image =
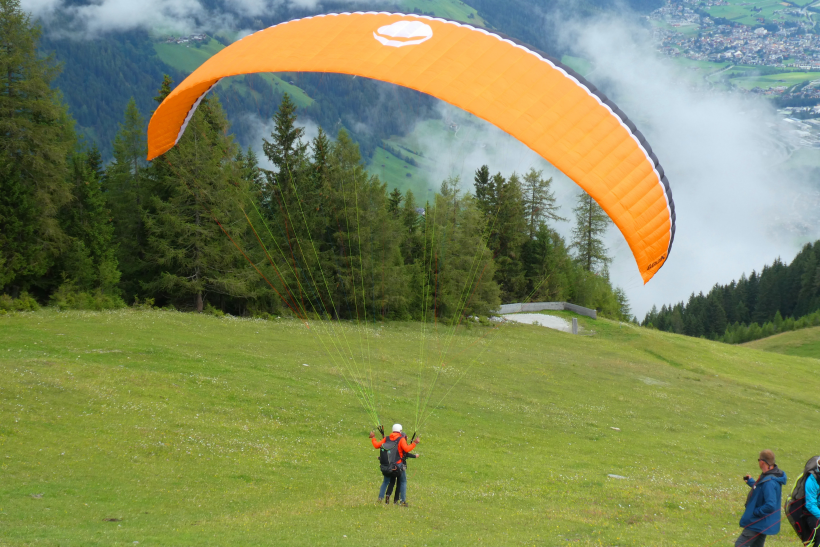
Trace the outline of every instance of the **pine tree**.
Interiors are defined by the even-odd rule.
[[[545,223],[549,220],[556,221],[566,221],[558,213],[560,206],[556,205],[556,198],[551,189],[552,178],[544,179],[542,172],[532,168],[524,177],[522,183],[523,199],[525,208],[530,239],[533,239],[541,224]]]
[[[341,130],[332,148],[331,160],[332,186],[334,191],[336,240],[335,278],[339,281],[340,290],[335,300],[347,316],[372,319],[382,316],[406,318],[410,312],[409,280],[401,253],[402,227],[400,221],[388,213],[386,186],[377,177],[368,175],[362,163],[358,146],[351,140],[346,131]]]
[[[759,278],[757,303],[752,316],[752,320],[762,325],[764,323],[773,319],[776,312],[780,310],[783,297],[778,279],[778,275],[784,266],[778,257],[772,265],[764,266]]]
[[[415,197],[411,190],[408,190],[404,196],[403,206],[401,211],[400,218],[403,230],[403,238],[401,244],[403,258],[406,265],[412,265],[421,260],[423,252],[423,239],[418,229],[422,218],[419,212]]]
[[[533,239],[527,239],[524,243],[522,249],[522,258],[528,282],[526,292],[531,301],[566,301],[569,297],[569,290],[573,276],[573,265],[564,240],[560,235],[545,224],[541,224]]]
[[[330,168],[329,159],[331,152],[332,144],[324,130],[320,127],[318,130],[317,135],[311,143],[311,147],[313,154],[313,160],[311,164],[311,169],[313,181],[312,186],[318,194],[317,196],[320,203],[327,194],[329,187]]]
[[[60,258],[58,265],[62,278],[68,285],[63,291],[93,293],[110,296],[109,304],[121,305],[116,287],[120,279],[114,239],[114,229],[98,177],[99,159],[93,148],[91,152],[77,151],[70,157],[71,173],[70,181],[72,189],[73,199],[64,209],[61,215],[61,219],[65,232],[71,239],[71,243],[66,251]]]
[[[284,297],[297,314],[314,313],[333,315],[335,306],[329,302],[334,296],[323,281],[322,271],[332,271],[335,252],[334,228],[339,229],[340,215],[335,201],[333,184],[336,169],[347,169],[336,164],[333,156],[335,147],[322,129],[310,145],[302,141],[304,130],[297,126],[296,106],[286,93],[274,117],[274,129],[269,139],[263,141],[263,152],[273,165],[275,170],[261,170],[265,178],[262,188],[260,201],[274,241],[270,242],[276,250],[276,261]],[[361,163],[357,150],[353,164]],[[309,159],[308,146],[312,149],[313,161]]]
[[[326,172],[317,178],[309,170],[309,163],[307,154],[308,144],[302,141],[304,130],[296,125],[297,117],[295,104],[286,93],[274,117],[274,128],[269,140],[265,139],[262,146],[264,154],[273,164],[274,170],[262,170],[266,179],[261,200],[269,223],[276,228],[277,236],[282,235],[280,246],[286,251],[289,264],[286,271],[298,277],[303,276],[302,282],[286,278],[285,282],[294,286],[300,302],[305,300],[303,289],[310,281],[309,273],[321,267],[314,253],[300,249],[300,241],[308,242],[314,233],[318,238],[324,230],[316,231],[315,221],[321,216],[327,219],[327,214],[315,215],[315,209],[322,206],[322,189],[315,185],[324,178],[327,185],[327,158],[328,142],[322,141],[320,157],[325,160],[325,165],[318,166]]]
[[[613,290],[613,293],[618,304],[620,318],[628,321],[632,316],[631,308],[625,291],[622,288],[618,287]]]
[[[21,9],[19,0],[0,0],[0,291],[9,287],[13,296],[23,290],[38,276],[44,274],[69,241],[59,224],[58,216],[61,206],[70,200],[66,159],[75,142],[73,123],[58,95],[50,86],[59,71],[52,57],[41,58],[36,48],[42,32]]]
[[[495,279],[500,286],[502,302],[516,302],[526,296],[526,281],[521,252],[523,245],[527,238],[527,231],[524,198],[519,177],[514,173],[506,180],[499,174],[492,178],[497,197],[497,211],[494,219],[490,217],[489,222],[495,228],[491,230],[489,246],[494,254],[496,266]]]
[[[122,286],[129,300],[141,292],[140,283],[147,281],[151,277],[150,266],[145,261],[147,238],[145,232],[144,217],[153,186],[153,181],[167,171],[164,162],[164,156],[155,160],[149,170],[146,163],[147,145],[145,131],[145,122],[132,98],[125,108],[124,119],[114,141],[114,158],[105,171],[104,187],[106,191],[107,205],[111,213],[118,247],[117,259],[123,276]],[[161,174],[156,172],[159,163]]]
[[[402,230],[400,221],[389,213],[386,186],[366,172],[356,143],[342,129],[336,142],[330,142],[322,131],[312,143],[313,161],[297,154],[291,159],[299,158],[296,176],[282,180],[289,187],[278,190],[275,173],[267,173],[276,209],[271,211],[270,223],[276,242],[276,258],[292,307],[300,314],[330,318],[354,318],[371,320],[382,317],[407,317],[409,313],[406,277],[401,251]],[[285,142],[283,136],[274,131],[272,142]],[[282,125],[276,131],[289,132],[289,126]],[[293,149],[301,148],[301,142],[293,140]]]
[[[274,117],[274,130],[271,135],[272,141],[264,140],[263,145],[263,151],[268,159],[273,163],[277,170],[271,182],[277,184],[283,193],[287,193],[292,179],[297,176],[297,172],[303,167],[307,145],[301,141],[304,134],[304,129],[296,126],[297,115],[296,113],[297,107],[286,92]]]
[[[168,74],[164,74],[162,83],[158,92],[157,96],[154,97],[154,101],[158,104],[162,103],[166,97],[170,94],[173,88],[173,81]]]
[[[450,205],[448,207],[454,223],[458,217],[461,190],[460,189],[460,178],[458,175],[449,177],[443,181],[440,190],[441,196],[450,201]]]
[[[815,296],[816,298],[820,298],[820,266],[818,266],[818,267],[815,274],[814,281],[814,288]],[[820,302],[818,302],[818,306],[820,306]]]
[[[148,196],[159,190],[153,182],[163,180],[174,175],[172,167],[163,154],[153,160],[148,167],[147,173],[144,173],[145,181],[140,184]],[[160,87],[157,94],[153,98],[158,107],[172,91],[174,83],[169,75],[164,74]],[[142,143],[139,141],[133,141],[134,148],[133,157],[142,162],[144,158],[136,155],[139,149],[146,146],[144,142],[144,136],[145,132],[144,129],[135,136],[142,138]],[[126,126],[130,124],[128,118],[134,114],[126,114]],[[140,117],[139,124],[144,126],[144,122]],[[139,113],[136,107],[132,111]]]
[[[712,291],[707,298],[705,313],[705,317],[704,326],[706,335],[713,339],[724,335],[727,325],[726,313],[723,309],[716,292]]]
[[[231,137],[226,135],[227,121],[216,98],[201,101],[178,144],[163,155],[173,173],[157,182],[161,191],[151,196],[145,223],[147,238],[146,260],[162,272],[143,284],[144,288],[156,297],[202,312],[208,295],[213,295],[216,307],[224,307],[221,297],[247,298],[253,291],[258,274],[246,265],[242,256],[232,243],[231,238],[243,247],[247,225],[241,208],[252,199],[248,182],[244,179],[241,167],[234,163],[237,151]]]
[[[572,232],[572,242],[571,247],[575,249],[578,262],[586,271],[601,273],[611,261],[604,244],[602,238],[611,222],[608,216],[592,198],[588,193],[582,192],[577,201],[577,205],[573,210],[576,216],[576,225]]]
[[[496,190],[494,186],[494,179],[490,179],[490,173],[488,165],[482,165],[476,172],[474,177],[475,191],[475,195],[478,207],[485,216],[494,215],[496,206]]]
[[[86,162],[89,168],[95,177],[98,183],[102,184],[104,180],[105,171],[100,151],[96,143],[93,143],[87,154]]]
[[[648,327],[654,327],[658,321],[658,317],[659,313],[656,305],[654,303],[652,307],[645,317],[644,321],[642,323],[643,326]]]
[[[470,195],[460,197],[454,193],[451,179],[443,185],[446,195],[437,193],[435,209],[427,211],[427,220],[430,224],[426,234],[426,247],[428,254],[424,276],[432,299],[428,304],[428,320],[434,315],[440,318],[457,322],[460,317],[474,315],[488,315],[500,304],[498,284],[494,281],[495,267],[491,250],[486,247],[484,239],[486,232],[486,220],[476,198]]]
[[[389,195],[388,204],[388,212],[395,218],[397,218],[400,212],[401,203],[404,199],[404,196],[398,188],[394,188]]]
[[[684,334],[684,325],[682,311],[682,303],[675,305],[672,313],[670,321],[671,332],[678,334]]]
[[[800,286],[797,298],[797,305],[794,313],[795,317],[799,317],[809,314],[820,306],[820,302],[815,303],[815,297],[818,295],[815,287],[815,279],[820,271],[820,256],[817,255],[820,250],[820,241],[813,246],[808,244],[800,254],[805,256],[799,272],[800,278]]]
[[[416,232],[419,224],[419,208],[412,191],[408,190],[404,196],[404,203],[402,211],[402,223],[404,226],[406,231],[411,234]]]
[[[744,294],[745,299],[744,302],[746,308],[749,314],[748,321],[751,321],[751,315],[757,307],[757,299],[759,291],[760,278],[756,271],[753,270],[748,279],[745,287]]]

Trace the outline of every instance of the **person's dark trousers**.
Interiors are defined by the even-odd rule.
[[[820,524],[820,520],[817,519],[812,515],[806,511],[806,516],[802,520],[808,525],[808,529],[817,529]],[[814,534],[814,541],[811,543],[811,547],[816,547],[820,546],[820,530],[817,530]]]
[[[397,481],[396,477],[392,477],[389,484],[387,488],[386,494],[384,498],[386,503],[388,503]],[[395,496],[394,503],[397,503],[399,498],[399,490],[397,487],[395,490]]]
[[[752,531],[748,529],[744,529],[740,536],[738,538],[735,543],[735,547],[764,547],[766,535],[758,532]]]

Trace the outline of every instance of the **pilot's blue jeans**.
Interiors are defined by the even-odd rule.
[[[403,465],[398,480],[398,485],[400,501],[402,502],[406,502],[406,490],[407,486],[406,469]],[[379,500],[383,500],[387,489],[392,478],[388,476],[384,476],[382,485],[381,485],[379,493]]]

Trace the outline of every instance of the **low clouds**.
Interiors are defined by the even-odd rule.
[[[474,173],[482,165],[488,165],[492,174],[499,172],[507,178],[513,173],[522,175],[531,169],[544,170],[544,177],[553,177],[553,188],[560,202],[565,205],[562,214],[568,215],[579,190],[577,185],[521,142],[494,126],[456,107],[440,102],[437,106],[438,119],[420,121],[413,133],[419,141],[410,143],[413,150],[419,150],[428,161],[432,190],[437,191],[441,182],[449,177],[459,176],[463,190],[472,192],[474,188]],[[569,228],[563,225],[554,226],[559,232],[569,234]]]
[[[102,34],[140,29],[163,34],[184,34],[242,29],[247,20],[257,18],[268,21],[284,10],[298,10],[304,12],[320,12],[324,4],[319,0],[233,0],[224,2],[215,9],[207,8],[208,3],[198,0],[93,0],[81,5],[65,0],[21,0],[21,8],[47,23],[59,21],[58,25],[50,26],[49,31],[77,38],[93,38]],[[333,2],[333,8],[357,9],[366,8],[376,0],[358,0],[347,2]]]
[[[21,7],[46,22],[49,31],[81,37],[92,38],[100,34],[138,29],[172,33],[191,33],[201,29],[209,17],[208,12],[198,0],[144,0],[137,2],[126,0],[103,0],[82,5],[69,4],[63,0],[22,0]],[[59,21],[60,25],[48,25],[54,21]]]
[[[792,148],[788,131],[768,102],[732,94],[711,92],[704,86],[694,87],[684,71],[667,59],[654,54],[647,33],[638,26],[623,22],[617,25],[610,21],[570,27],[567,41],[596,67],[589,79],[604,90],[626,112],[650,142],[666,172],[672,188],[677,214],[677,233],[669,261],[646,287],[640,285],[637,269],[622,236],[614,233],[610,246],[616,257],[611,270],[613,281],[626,288],[635,312],[641,317],[651,306],[687,299],[692,292],[708,291],[715,283],[727,283],[780,257],[789,262],[803,243],[820,237],[817,211],[798,206],[819,190],[812,182],[785,169],[783,162]]]

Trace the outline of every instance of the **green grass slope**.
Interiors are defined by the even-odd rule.
[[[401,12],[410,13],[417,9],[425,13],[432,13],[439,17],[465,22],[473,25],[486,26],[486,22],[480,17],[475,9],[459,0],[402,0],[399,4]]]
[[[210,40],[198,47],[193,44],[182,44],[159,42],[154,43],[154,49],[161,60],[173,68],[185,73],[191,73],[207,60],[225,47],[214,39]],[[265,73],[260,75],[269,82],[276,90],[288,93],[299,107],[306,107],[313,103],[313,99],[306,94],[302,89],[292,84],[278,75],[270,73]],[[253,94],[254,97],[258,97],[258,93],[244,84],[236,84],[229,78],[218,85],[223,86],[236,86],[241,94]]]
[[[741,0],[729,0],[728,4],[711,6],[704,9],[710,16],[725,18],[738,23],[751,26],[759,24],[758,18],[763,18],[768,22],[777,19],[785,21],[792,21],[799,20],[800,17],[783,12],[790,7],[779,0],[769,0],[757,1],[752,3]]]
[[[816,72],[805,72],[795,71],[793,72],[785,72],[768,75],[753,74],[753,75],[746,77],[731,78],[730,82],[739,87],[750,89],[757,87],[764,89],[775,87],[787,86],[788,87],[808,81],[816,80],[820,77],[820,73]]]
[[[191,73],[211,57],[225,47],[215,40],[211,39],[206,43],[202,42],[199,46],[195,43],[180,44],[174,43],[158,42],[154,43],[154,49],[161,60],[170,66],[184,72]]]
[[[368,171],[372,174],[379,176],[381,181],[387,183],[389,188],[397,188],[403,193],[410,189],[417,200],[421,200],[418,206],[423,207],[425,199],[433,199],[434,188],[431,179],[431,169],[423,159],[404,150],[400,150],[405,156],[410,157],[417,161],[418,166],[412,166],[381,147],[376,150],[368,166]]]
[[[761,350],[796,356],[820,359],[820,327],[810,328],[787,332],[776,335],[744,344],[744,346],[756,349]]]
[[[409,509],[374,505],[381,478],[367,432],[371,427],[336,365],[325,354],[314,333],[295,320],[245,320],[161,311],[125,310],[107,313],[45,311],[0,317],[0,545],[390,545],[730,545],[747,491],[741,475],[755,473],[758,450],[771,447],[791,478],[816,449],[818,406],[813,378],[818,361],[673,335],[603,320],[580,319],[586,336],[574,336],[537,326],[503,325],[498,332],[478,326],[455,333],[453,347],[484,349],[473,368],[462,349],[449,355],[434,400],[445,394],[462,370],[467,372],[431,418],[409,472]],[[415,410],[419,324],[387,323],[367,331],[382,423],[412,423]],[[339,331],[355,347],[360,330],[348,324]],[[795,545],[786,529],[766,545]],[[432,351],[444,340],[427,327]],[[422,371],[429,378],[433,361]]]

